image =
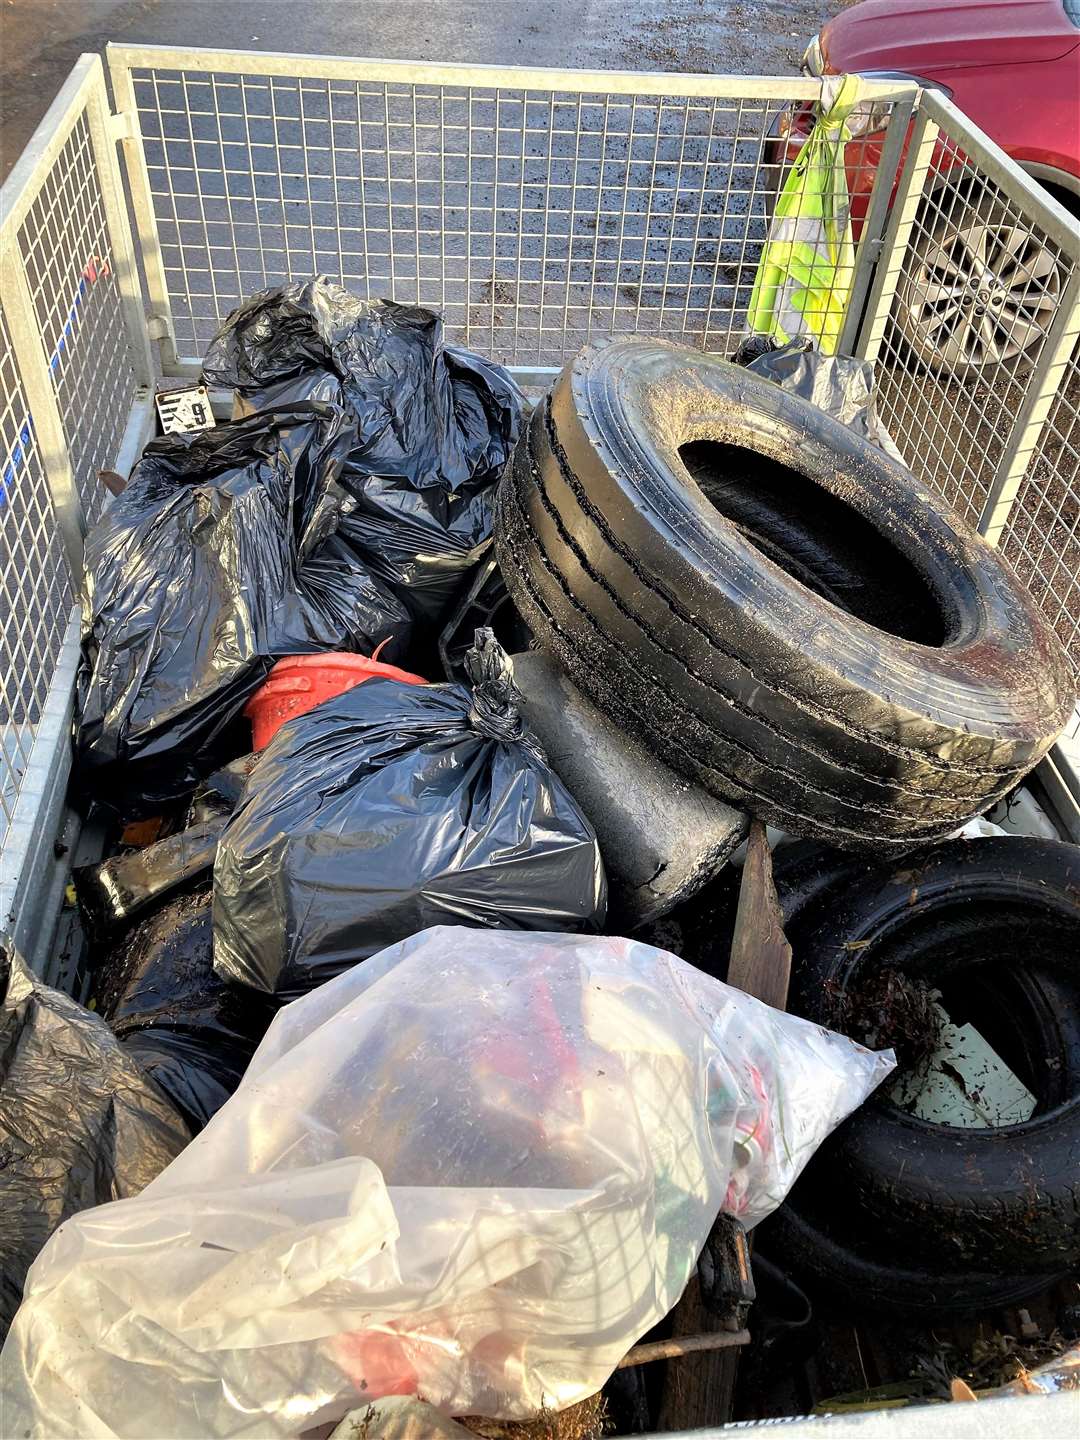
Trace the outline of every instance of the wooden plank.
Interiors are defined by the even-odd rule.
[[[739,1352],[737,1347],[689,1355],[667,1366],[657,1428],[661,1432],[727,1423],[731,1416]],[[695,1272],[672,1314],[672,1338],[676,1339],[689,1335],[723,1329],[720,1320],[705,1307],[701,1294],[699,1278]]]
[[[783,930],[783,919],[773,877],[772,859],[764,824],[756,818],[751,821],[728,972],[727,983],[779,1009],[786,1008],[792,953]]]
[[[754,817],[750,827],[728,972],[728,983],[779,1009],[785,1009],[791,969],[791,950],[783,931],[782,915],[773,877],[772,862],[765,825]],[[723,1424],[731,1419],[739,1355],[737,1347],[691,1354],[675,1365],[668,1364],[657,1429],[664,1431]],[[722,1330],[724,1322],[705,1306],[698,1276],[695,1272],[672,1313],[672,1338]]]

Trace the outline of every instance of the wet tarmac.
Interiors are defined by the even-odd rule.
[[[843,0],[624,0],[357,0],[309,0],[301,6],[289,0],[94,0],[4,0],[0,8],[0,162],[6,175],[81,52],[101,50],[108,41],[497,64],[528,64],[587,68],[777,74],[794,73],[804,44]]]

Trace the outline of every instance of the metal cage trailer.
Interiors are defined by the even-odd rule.
[[[643,333],[727,356],[742,339],[758,261],[784,174],[782,143],[793,113],[819,97],[818,80],[510,68],[114,45],[79,61],[2,189],[0,326],[0,927],[48,983],[78,989],[78,945],[66,942],[64,894],[73,857],[94,846],[65,800],[79,643],[83,537],[109,501],[100,470],[128,471],[155,428],[155,392],[198,375],[202,352],[225,317],[248,294],[286,280],[325,274],[359,295],[419,303],[442,313],[449,338],[510,367],[525,386],[544,387],[586,342]],[[840,351],[873,362],[878,416],[910,469],[1001,549],[1080,668],[1080,239],[1075,220],[937,91],[890,79],[866,79],[862,102],[874,121],[845,150],[849,187],[861,197]],[[865,1434],[985,1434],[1003,1423],[1064,1435],[1066,1396],[1041,1396],[921,1412],[880,1412],[845,1423]],[[1059,836],[1080,842],[1080,720],[1076,719],[1031,781]],[[993,250],[1023,256],[1023,275],[999,302],[1010,314],[1010,344],[979,353],[979,256],[991,297]],[[945,262],[975,278],[949,353],[928,295]],[[959,245],[942,259],[943,233]]]

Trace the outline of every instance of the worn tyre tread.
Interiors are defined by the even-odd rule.
[[[830,721],[851,736],[868,743],[874,749],[948,776],[951,784],[955,780],[987,778],[996,786],[1015,784],[1016,764],[976,766],[945,760],[924,748],[904,744],[880,732],[859,725],[848,715],[822,702],[815,705],[797,692],[755,672],[748,658],[725,647],[679,600],[661,578],[645,571],[640,560],[618,538],[602,513],[591,501],[584,486],[575,473],[555,432],[548,401],[543,411],[547,440],[582,511],[595,525],[608,547],[626,563],[642,584],[654,592],[680,621],[689,626],[701,641],[725,659],[745,669],[754,684],[770,690],[814,719]]]
[[[530,462],[532,487],[548,520],[555,526],[561,544],[591,583],[603,591],[632,633],[635,643],[642,641],[686,671],[710,695],[717,694],[767,740],[783,749],[798,748],[800,760],[811,756],[832,781],[819,780],[815,787],[821,793],[860,810],[910,825],[921,811],[940,833],[949,833],[945,826],[955,829],[971,816],[973,803],[989,807],[1016,783],[1012,771],[1005,782],[995,775],[993,785],[974,794],[943,796],[896,781],[887,784],[879,775],[848,764],[838,765],[833,756],[802,736],[796,748],[784,729],[764,712],[752,710],[720,683],[716,674],[704,674],[693,661],[664,641],[654,627],[628,607],[608,578],[589,559],[571,527],[573,520],[550,494],[542,468],[530,446],[519,452],[515,463],[521,467]],[[743,736],[743,747],[756,761],[797,784],[804,784],[804,777],[771,755],[754,752]],[[898,808],[866,797],[853,804],[853,781],[890,796],[898,794],[911,797],[911,804]],[[533,538],[562,576],[564,588],[570,588],[567,563],[559,564],[532,518],[528,519]],[[685,696],[687,704],[718,743],[740,743],[733,726],[718,732]],[[578,501],[582,498],[564,467],[562,476]],[[731,662],[746,671],[755,684],[760,684],[745,661]],[[527,516],[529,510],[518,486],[518,505]],[[594,619],[596,606],[585,606]],[[578,600],[583,598],[578,587],[574,587]],[[583,505],[581,515],[591,519]],[[956,771],[958,781],[966,772]],[[926,767],[929,776],[937,774]]]
[[[759,788],[750,788],[717,762],[717,749],[738,751],[737,765],[750,758],[756,767],[779,776],[801,793],[808,788],[802,776],[778,766],[772,758],[753,754],[727,734],[713,731],[697,713],[686,708],[682,698],[629,658],[627,651],[602,630],[591,610],[572,592],[561,568],[552,559],[521,498],[514,473],[505,478],[498,497],[502,519],[499,529],[508,563],[503,566],[516,603],[537,634],[548,639],[563,664],[574,674],[580,674],[580,644],[551,608],[551,596],[573,609],[575,621],[591,630],[589,647],[602,654],[602,668],[611,674],[625,674],[628,684],[598,693],[588,678],[595,667],[590,663],[582,682],[618,722],[639,733],[653,731],[652,748],[662,750],[662,757],[684,770],[689,762],[699,783],[738,804],[746,805],[779,826],[790,826],[793,818],[801,832],[838,845],[872,846],[881,852],[900,851],[948,837],[973,811],[969,801],[947,818],[916,828],[907,813],[850,801],[840,789],[835,792],[836,803],[860,817],[871,810],[884,820],[903,826],[903,836],[894,839],[877,828],[871,835],[793,805],[790,787],[783,801],[775,802]],[[666,747],[651,719],[657,702],[673,712],[670,733],[679,738]],[[653,703],[645,715],[628,704],[625,694],[636,685],[650,690]],[[629,649],[642,656],[654,637],[632,616],[640,644]],[[530,557],[539,561],[545,577],[541,581],[531,574]],[[980,810],[995,803],[996,793],[979,800]],[[700,749],[690,747],[687,735],[699,737]],[[523,463],[520,452],[511,471]]]
[[[657,679],[640,670],[597,624],[591,614],[569,590],[513,493],[514,484],[508,475],[499,492],[500,521],[499,532],[500,563],[508,577],[514,601],[536,635],[544,638],[571,673],[577,673],[581,644],[556,615],[531,572],[530,557],[538,558],[550,584],[593,632],[589,642],[610,675],[626,675],[630,685],[644,685],[652,691],[651,716],[656,704],[673,713],[670,735],[680,737],[667,743],[659,734],[650,742],[665,760],[684,770],[691,765],[694,776],[704,787],[750,809],[768,821],[784,828],[794,821],[800,832],[835,845],[871,845],[881,853],[903,853],[913,846],[945,837],[956,830],[959,820],[930,827],[913,837],[909,827],[898,840],[876,833],[870,838],[862,831],[823,820],[820,816],[795,809],[790,801],[778,806],[758,789],[750,789],[712,759],[707,761],[690,750],[686,738],[701,727],[698,717],[682,709],[678,698],[665,690]],[[641,733],[650,721],[626,701],[625,690],[616,689],[600,697],[600,702],[619,722]],[[709,731],[706,741],[718,738]]]
[[[739,371],[658,341],[584,352],[534,413],[501,486],[495,537],[508,587],[527,617],[585,693],[674,768],[782,826],[853,849],[895,850],[944,838],[1007,793],[1048,747],[1064,698],[1061,657],[1043,622],[987,548],[951,528],[955,521],[911,490],[902,468],[825,416]],[[920,603],[916,575],[938,596],[947,641],[941,649],[877,630],[770,561],[734,521],[718,518],[679,460],[681,437],[747,435],[757,408],[773,428],[760,453],[787,466],[790,445],[804,446],[808,476],[849,506],[899,551],[901,568],[888,571],[898,600],[909,582],[913,615]],[[706,419],[667,421],[658,411],[667,383]],[[857,528],[845,529],[847,594],[859,592]],[[1030,644],[1047,664],[1034,691],[1022,668]],[[824,577],[829,568],[828,528],[821,523],[812,558]],[[749,488],[743,510],[769,528],[767,488],[757,511]],[[721,461],[716,484],[732,489],[742,471]]]
[[[673,514],[685,517],[685,511],[670,500],[686,487],[680,480],[671,488],[666,481],[657,486],[654,467],[641,435],[610,403],[610,396],[599,382],[590,402],[589,386],[594,382],[586,378],[586,367],[573,364],[564,374],[548,399],[551,427],[570,471],[580,477],[584,495],[598,465],[611,482],[614,493],[629,493],[659,507],[656,515],[670,526]],[[860,734],[876,746],[886,746],[902,758],[906,754],[949,772],[964,766],[953,754],[945,758],[934,753],[935,735],[954,744],[958,736],[955,722],[943,724],[925,716],[911,716],[927,739],[908,746],[876,728],[861,725],[847,711],[823,704],[819,697],[808,704],[811,712],[826,715],[836,724],[838,737]],[[783,397],[808,425],[807,433],[824,428],[832,442],[848,448],[854,456],[861,453],[863,460],[880,469],[879,479],[899,468],[868,441],[859,440],[843,425],[791,396]],[[1014,752],[1003,766],[971,766],[973,773],[993,773],[1026,763],[1025,754],[1034,747],[1041,752],[1046,737],[1030,733],[1029,718],[1020,724],[1020,735],[1013,735],[1014,725],[1006,723],[1005,729],[988,736],[963,731],[965,743],[981,745],[987,752],[1012,747]],[[1050,642],[1049,655],[1055,658],[1055,669],[1062,671],[1061,648],[1054,643],[1042,618],[1038,617],[1003,567],[994,565],[984,578],[987,588],[985,599],[999,602],[1007,595],[1010,608],[1018,606],[1026,613],[1025,623],[1035,621],[1039,635]],[[680,535],[674,548],[666,538],[660,542],[661,572],[667,574],[673,561],[699,561],[704,553],[696,520],[692,531]],[[706,627],[711,611],[707,610],[697,617],[683,608],[667,580],[676,581],[674,570],[659,582],[676,612],[686,616],[702,636],[723,647],[723,640]],[[898,514],[894,503],[889,522],[895,534],[909,545],[926,544],[903,506]],[[923,666],[918,667],[919,679],[950,707],[958,682],[953,676],[943,686],[939,676],[928,676]],[[807,697],[787,685],[783,674],[758,674],[759,683],[800,705]],[[632,568],[641,573],[642,560],[634,550],[621,545],[620,537],[608,526],[606,535],[614,548],[621,548]],[[636,348],[663,352],[669,361],[675,362],[682,347],[642,342]],[[771,410],[780,391],[754,376],[757,395],[767,391]],[[556,409],[573,417],[574,436],[565,433],[556,418]],[[981,681],[979,687],[983,706],[994,715],[999,697],[983,694]],[[684,351],[678,365],[691,364],[704,358]],[[904,650],[902,664],[910,671],[913,660]],[[749,383],[746,371],[736,372],[742,387]],[[957,531],[963,522],[954,513],[949,521]],[[657,539],[656,523],[648,532],[648,541]],[[986,547],[976,548],[982,561],[987,560]],[[608,518],[602,506],[597,509],[606,526]],[[614,446],[617,441],[625,453],[617,457]],[[917,488],[913,477],[908,475],[908,488]],[[1055,703],[1060,707],[1063,695],[1055,692]],[[621,347],[615,344],[608,353],[617,352]],[[577,459],[569,450],[581,451]],[[1011,698],[1004,711],[1012,710]],[[901,664],[899,653],[892,659]],[[600,410],[607,406],[601,422]],[[886,644],[892,638],[883,634]],[[752,403],[748,395],[742,400]]]

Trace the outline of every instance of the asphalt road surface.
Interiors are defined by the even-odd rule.
[[[27,0],[0,0],[0,174],[6,175],[81,52],[100,51],[108,41],[466,62],[750,74],[781,74],[794,72],[806,41],[845,0],[653,0],[303,0]]]

